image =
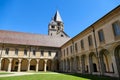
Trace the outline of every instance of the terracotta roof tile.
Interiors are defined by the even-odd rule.
[[[45,35],[36,34],[28,33],[19,32],[9,31],[0,30],[0,43],[5,43],[16,44],[31,45],[41,46],[56,47],[60,47],[66,42],[71,38],[57,37],[56,37]]]

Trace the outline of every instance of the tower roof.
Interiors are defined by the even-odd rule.
[[[57,10],[54,17],[54,21],[62,22],[62,19],[58,10]]]

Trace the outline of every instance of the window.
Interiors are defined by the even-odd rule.
[[[64,35],[61,35],[61,37],[64,37]]]
[[[58,27],[58,30],[60,30],[60,27]]]
[[[44,56],[44,51],[41,51],[41,56]]]
[[[75,43],[75,51],[77,52],[78,51],[77,47],[77,43]]]
[[[115,37],[116,36],[120,36],[120,22],[118,21],[117,21],[112,24]]]
[[[92,35],[88,36],[88,40],[89,46],[92,46],[93,44],[92,40],[92,36],[90,36]]]
[[[15,49],[15,55],[18,55],[18,49]]]
[[[81,43],[81,48],[84,49],[84,41],[82,39],[80,43]]]
[[[70,50],[72,54],[72,46],[70,46]]]
[[[6,48],[5,54],[8,55],[9,53],[9,48]]]
[[[33,50],[33,54],[35,57],[36,53],[36,52],[37,51]]]
[[[56,52],[56,57],[58,57],[58,52]]]
[[[68,47],[67,50],[67,56],[69,52],[68,51]]]
[[[104,42],[104,35],[103,30],[99,30],[98,32],[99,40],[100,42]]]
[[[58,26],[60,26],[60,23],[58,23]]]
[[[25,48],[24,53],[25,57],[27,54],[27,50]]]
[[[54,29],[56,27],[54,26],[50,26]]]
[[[51,56],[51,51],[49,51],[48,54],[48,56]]]
[[[65,55],[65,48],[64,50],[64,57]]]

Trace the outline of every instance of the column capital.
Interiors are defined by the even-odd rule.
[[[22,59],[18,59],[20,63],[22,60]]]
[[[46,64],[48,60],[46,59],[44,61]]]
[[[9,58],[10,63],[11,63],[13,59],[11,58]]]
[[[27,59],[29,63],[31,60],[31,59]]]
[[[39,59],[36,59],[37,63],[39,62]]]

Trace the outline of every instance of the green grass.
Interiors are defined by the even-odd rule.
[[[115,79],[108,77],[102,77],[90,75],[86,75],[74,74],[62,74],[58,73],[60,74],[40,74],[26,75],[22,76],[8,77],[0,77],[0,80],[118,80],[114,78]]]

